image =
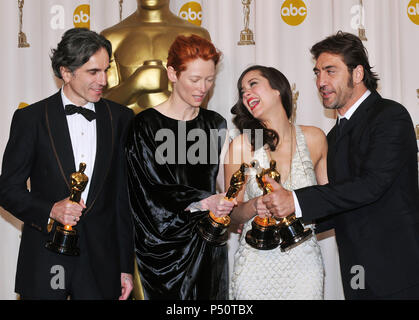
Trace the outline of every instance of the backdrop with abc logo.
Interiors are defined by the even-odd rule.
[[[357,33],[364,28],[366,39],[364,43],[369,51],[371,63],[381,78],[379,92],[385,97],[399,101],[409,110],[415,124],[419,124],[419,77],[419,0],[252,0],[246,11],[241,0],[170,0],[170,7],[173,12],[188,21],[205,27],[209,32],[214,43],[223,53],[213,95],[208,107],[221,113],[232,127],[230,109],[237,98],[236,82],[241,72],[248,66],[254,63],[273,66],[281,70],[295,86],[295,91],[298,95],[297,123],[317,126],[328,132],[335,122],[335,115],[324,110],[316,90],[313,69],[314,63],[308,50],[314,43],[339,30]],[[0,94],[2,101],[0,112],[0,156],[2,157],[7,141],[13,113],[19,105],[30,104],[54,93],[62,85],[54,78],[50,64],[50,50],[56,46],[65,30],[74,27],[86,27],[98,32],[119,22],[137,9],[137,0],[1,0],[0,5],[0,39],[2,46],[0,57],[3,72],[0,78]],[[20,236],[21,223],[0,207],[0,299],[16,299],[14,292],[14,280]],[[321,240],[326,268],[326,299],[342,299],[342,293],[335,241],[333,236]],[[239,45],[240,33],[246,25],[253,31],[255,45]],[[230,258],[235,248],[234,239],[230,243]],[[249,19],[244,19],[245,12],[249,12]]]

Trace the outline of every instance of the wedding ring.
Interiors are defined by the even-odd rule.
[[[73,220],[75,223],[77,220],[77,218],[75,216]]]

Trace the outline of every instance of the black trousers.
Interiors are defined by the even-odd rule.
[[[419,300],[419,284],[409,287],[388,295],[379,295],[369,288],[367,283],[365,289],[352,290],[350,296],[345,293],[345,298],[349,300]]]
[[[88,260],[87,253],[82,251],[81,256],[77,257],[63,256],[62,258],[63,264],[58,266],[54,271],[56,273],[51,273],[50,281],[43,281],[41,285],[36,288],[35,292],[28,295],[24,293],[19,293],[22,300],[65,300],[69,299],[74,300],[102,300],[103,298],[91,271]]]

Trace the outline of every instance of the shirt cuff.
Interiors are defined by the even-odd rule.
[[[185,210],[186,211],[190,211],[192,213],[200,211],[204,211],[202,207],[202,206],[201,202],[194,202],[190,204]]]
[[[295,211],[295,215],[297,218],[301,218],[302,217],[302,213],[301,208],[299,204],[298,199],[294,191],[292,191],[293,198],[294,202]]]

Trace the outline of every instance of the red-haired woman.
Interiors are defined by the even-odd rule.
[[[216,194],[216,179],[219,167],[220,152],[225,141],[226,123],[225,119],[215,112],[200,107],[213,85],[220,54],[211,42],[198,36],[178,36],[169,50],[167,66],[168,77],[173,87],[172,93],[168,100],[154,108],[147,109],[136,116],[129,134],[126,151],[128,161],[129,193],[134,216],[136,256],[145,299],[228,299],[228,276],[227,247],[212,246],[200,238],[196,231],[196,225],[210,210],[218,217],[227,215],[236,203],[224,200],[224,194]]]

